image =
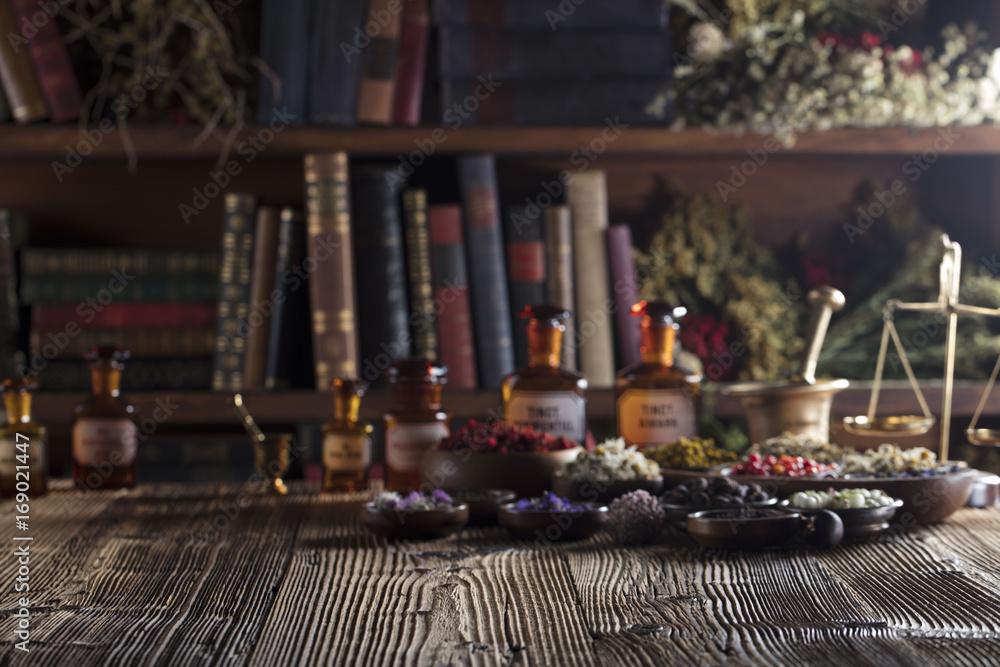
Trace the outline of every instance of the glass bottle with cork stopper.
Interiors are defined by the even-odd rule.
[[[368,387],[367,382],[354,378],[335,378],[331,384],[334,408],[334,417],[323,425],[323,491],[356,493],[368,488],[368,470],[371,459],[371,424],[358,422],[361,399]]]
[[[447,369],[425,359],[410,358],[397,361],[385,372],[391,385],[392,401],[390,409],[383,417],[385,432],[385,489],[391,491],[417,490],[420,486],[420,462],[425,452],[434,447],[450,433],[449,424],[451,415],[442,410],[441,397]]]
[[[502,390],[504,422],[508,425],[531,426],[537,431],[565,437],[578,443],[583,443],[586,435],[586,404],[588,381],[584,376],[560,365],[562,338],[566,328],[564,322],[571,316],[569,311],[559,306],[548,304],[526,306],[520,316],[529,320],[527,329],[529,363],[504,379]]]
[[[14,497],[19,493],[26,493],[32,498],[47,493],[48,471],[47,428],[31,420],[31,392],[38,387],[32,379],[7,379],[0,385],[6,411],[7,423],[0,431],[0,497]]]
[[[136,482],[137,460],[137,429],[136,424],[137,408],[122,397],[119,388],[122,370],[129,353],[114,346],[97,346],[87,356],[91,372],[92,395],[75,408],[72,436],[73,476],[78,487],[88,489],[114,489],[134,486]]]
[[[679,327],[674,320],[687,312],[682,308],[676,308],[664,302],[641,301],[632,307],[632,315],[641,318],[641,361],[620,371],[616,381],[616,412],[618,433],[627,445],[652,446],[697,436],[700,405],[700,389],[701,375],[676,367],[673,362],[675,337]]]

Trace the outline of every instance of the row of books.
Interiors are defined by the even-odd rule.
[[[576,324],[564,338],[564,364],[581,369],[596,387],[612,387],[615,371],[614,328],[618,325],[619,363],[625,365],[638,360],[638,325],[628,314],[638,296],[629,227],[608,225],[605,174],[595,169],[564,178],[567,205],[508,207],[501,213],[494,157],[488,154],[457,157],[459,201],[429,202],[426,189],[402,187],[394,165],[358,164],[351,168],[346,153],[307,155],[305,159],[306,207],[305,253],[299,264],[278,261],[273,283],[252,288],[249,267],[259,265],[263,253],[273,247],[262,230],[259,210],[256,232],[249,223],[255,214],[253,195],[227,192],[222,261],[215,388],[235,391],[252,387],[239,370],[249,368],[248,357],[259,354],[272,366],[273,355],[306,350],[309,341],[290,341],[288,332],[311,332],[315,388],[326,389],[333,378],[355,376],[376,383],[393,360],[411,355],[437,359],[449,367],[448,385],[456,389],[497,389],[505,376],[527,360],[526,323],[517,316],[528,303],[554,302],[576,312]],[[308,295],[307,318],[294,319],[274,307]],[[304,279],[284,286],[283,273]],[[257,337],[269,329],[271,337],[266,344]],[[276,244],[279,257],[285,252],[285,241]],[[262,324],[269,315],[275,319],[270,327]]]
[[[55,15],[58,10],[58,3],[40,3],[35,0],[0,0],[0,34],[4,35],[0,43],[0,122],[12,119],[19,123],[30,123],[48,118],[55,122],[65,122],[79,117],[82,106],[82,95],[69,54],[63,42]]]
[[[260,54],[269,71],[260,78],[258,122],[266,123],[277,109],[286,109],[301,124],[417,124],[421,122],[459,124],[601,124],[608,116],[630,124],[668,122],[667,116],[650,114],[650,105],[667,90],[673,66],[665,0],[640,0],[567,2],[544,6],[533,0],[433,0],[363,0],[264,0]]]

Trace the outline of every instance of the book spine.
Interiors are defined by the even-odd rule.
[[[48,110],[33,69],[29,52],[28,41],[22,34],[10,2],[0,2],[0,35],[4,35],[0,42],[0,83],[3,87],[13,119],[19,123],[29,123],[44,119],[48,116]]]
[[[577,2],[546,5],[535,0],[434,0],[434,17],[436,25],[466,25],[544,29],[551,32],[563,27],[576,29],[581,28],[665,28],[667,24],[667,4],[661,0],[617,0],[613,2]]]
[[[127,350],[135,357],[159,358],[168,357],[208,357],[215,351],[216,331],[214,327],[163,329],[80,329],[77,335],[67,337],[64,328],[52,330],[29,329],[29,343],[32,350],[41,350],[52,342],[58,351],[54,358],[71,359],[81,359],[92,347],[100,345],[114,345]]]
[[[477,366],[474,343],[461,209],[457,204],[430,206],[428,210],[428,230],[432,256],[434,301],[440,306],[436,321],[440,351],[440,360],[448,369],[448,386],[461,390],[469,390],[477,388],[476,371]]]
[[[315,383],[313,374],[312,335],[310,327],[308,274],[302,269],[305,256],[305,223],[302,211],[292,207],[284,207],[281,212],[274,280],[274,312],[272,317],[265,383],[265,390],[313,387]]]
[[[572,370],[578,369],[575,329],[575,319],[576,305],[575,298],[573,236],[571,208],[566,205],[552,205],[545,210],[544,215],[546,246],[546,292],[549,301],[570,310],[574,316],[565,322],[566,330],[563,336],[561,364]]]
[[[248,331],[244,364],[244,389],[248,391],[260,391],[264,389],[271,323],[274,305],[272,294],[274,283],[280,212],[277,207],[263,206],[258,209],[254,237],[254,251],[250,287],[249,308],[246,325]]]
[[[8,101],[2,85],[0,85],[0,123],[4,123],[10,121],[11,119],[10,109]]]
[[[472,293],[472,307],[479,371],[480,386],[485,389],[498,388],[506,376],[515,370],[504,251],[499,218],[495,163],[492,154],[461,156],[458,160],[459,178],[465,216],[465,238],[470,270],[470,282]]]
[[[396,188],[386,178],[389,169],[379,166],[367,166],[356,169],[352,176],[352,198],[356,223],[355,254],[358,272],[357,279],[358,315],[363,379],[371,383],[382,378],[381,374],[389,366],[385,359],[393,360],[410,356],[412,341],[409,330],[407,292],[402,226]]]
[[[102,275],[117,270],[132,274],[169,276],[195,273],[216,276],[219,270],[219,253],[172,251],[167,252],[137,249],[75,249],[53,248],[25,248],[21,253],[22,272],[27,276],[50,276],[54,274],[75,275]]]
[[[439,29],[439,71],[442,79],[459,80],[474,80],[481,75],[490,74],[505,83],[547,81],[560,83],[570,81],[608,79],[665,79],[673,66],[669,40],[662,30],[619,30],[611,32],[586,32],[512,31],[507,29],[485,28],[443,27]]]
[[[608,225],[607,197],[605,172],[597,170],[590,170],[576,175],[567,185],[567,200],[572,210],[576,300],[577,305],[576,326],[579,331],[590,330],[588,335],[579,337],[579,360],[581,372],[585,374],[593,387],[605,388],[613,386],[615,377],[613,344],[606,245],[606,232]]]
[[[292,124],[304,124],[308,110],[307,104],[309,61],[309,40],[302,37],[309,34],[311,24],[313,0],[263,0],[260,45],[260,58],[268,69],[259,76],[258,123],[265,125],[270,121],[276,108],[290,116]]]
[[[660,102],[669,87],[669,80],[573,82],[506,82],[484,75],[474,80],[441,81],[442,109],[450,109],[474,95],[479,102],[478,107],[462,117],[464,121],[473,124],[524,124],[604,125],[604,141],[612,141],[630,125],[668,125],[673,119],[673,106],[669,101]]]
[[[403,200],[409,281],[411,320],[415,355],[434,360],[438,359],[438,343],[435,325],[435,309],[432,280],[432,271],[428,230],[427,191],[420,189],[411,189],[404,191]]]
[[[169,328],[214,326],[217,318],[217,304],[213,301],[200,303],[109,303],[100,309],[77,303],[38,303],[31,307],[31,325],[40,329],[54,329],[61,328],[72,322],[79,326],[97,328]]]
[[[367,17],[378,23],[378,17],[385,17],[385,23],[377,35],[369,35],[370,41],[362,56],[362,72],[358,92],[357,119],[359,123],[381,124],[386,125],[392,123],[394,114],[394,102],[398,45],[402,22],[400,0],[369,0]]]
[[[396,83],[394,121],[398,124],[414,126],[419,124],[430,28],[429,23],[428,0],[409,0],[405,10],[399,48],[399,59]]]
[[[63,42],[54,17],[48,17],[29,40],[28,48],[33,64],[35,73],[48,108],[51,120],[55,122],[65,122],[79,117],[82,107],[82,96],[67,49]],[[22,26],[29,24],[36,27],[32,20],[40,8],[36,0],[11,0],[15,14],[20,20]]]
[[[351,125],[355,123],[357,106],[358,84],[363,58],[364,43],[367,37],[364,33],[366,0],[325,0],[317,3],[310,46],[309,105],[309,120],[313,123]]]
[[[528,217],[525,205],[509,207],[504,221],[514,346],[516,365],[520,368],[528,363],[527,321],[520,316],[526,305],[546,303],[546,279],[545,248],[543,238],[544,221],[540,214],[533,219]],[[559,303],[566,309],[571,307]]]
[[[199,302],[218,298],[218,279],[210,276],[139,276],[116,270],[102,276],[85,275],[81,276],[55,275],[49,276],[23,276],[20,287],[21,299],[24,303],[78,302],[96,298],[103,294],[119,302],[137,302],[141,301],[160,302],[174,301]],[[86,306],[85,311],[97,310],[91,306]]]
[[[129,359],[122,374],[121,383],[123,391],[164,389],[175,390],[206,390],[211,386],[213,359],[209,356],[201,358],[165,359]],[[46,391],[90,391],[91,379],[88,366],[79,359],[51,359],[38,375],[39,384]]]
[[[616,306],[615,317],[619,358],[622,367],[638,364],[641,360],[639,319],[631,316],[631,307],[639,301],[639,290],[635,262],[633,255],[631,228],[626,225],[615,225],[608,228],[607,239],[610,276],[613,296]]]
[[[248,312],[250,265],[253,248],[253,216],[257,205],[254,195],[242,193],[226,193],[224,202],[225,212],[222,245],[221,266],[218,282],[218,319],[212,387],[215,391],[241,391],[243,387],[243,365],[246,341],[240,330],[241,321],[246,319]]]
[[[339,152],[330,154],[310,154],[305,157],[307,216],[307,262],[310,257],[317,267],[310,273],[309,286],[312,322],[316,388],[327,390],[335,377],[357,377],[359,367],[354,278],[347,153]]]

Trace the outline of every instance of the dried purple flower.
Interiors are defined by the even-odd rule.
[[[619,542],[626,545],[640,545],[649,543],[655,540],[662,531],[666,518],[665,512],[657,499],[644,490],[639,490],[628,493],[613,501],[609,509],[612,525]]]

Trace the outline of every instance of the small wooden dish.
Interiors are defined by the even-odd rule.
[[[573,501],[580,501],[603,504],[608,504],[626,493],[638,490],[644,490],[656,497],[663,489],[663,476],[650,479],[618,480],[608,483],[572,480],[557,474],[552,477],[552,491],[557,495]]]
[[[605,505],[578,512],[555,512],[540,510],[518,510],[513,502],[502,506],[498,515],[500,525],[507,529],[513,536],[521,539],[540,540],[554,542],[587,539],[601,530],[608,521],[608,509]]]
[[[516,501],[517,494],[510,490],[488,490],[484,491],[466,490],[448,491],[454,501],[468,505],[470,517],[469,526],[481,526],[496,525],[498,521],[498,513],[501,506]]]
[[[721,505],[681,505],[666,503],[661,503],[667,514],[668,521],[680,530],[687,530],[687,520],[689,515],[699,512],[714,510],[730,510],[739,508],[743,505],[736,503],[732,503]],[[774,497],[765,501],[748,504],[751,509],[763,509],[773,507],[778,504],[778,498]]]
[[[460,531],[469,521],[469,507],[465,503],[432,510],[400,511],[393,509],[377,509],[371,502],[364,505],[361,510],[361,520],[369,530],[385,537],[400,539],[429,539],[446,537]]]
[[[582,448],[576,447],[571,449],[548,452],[516,452],[508,453],[438,450],[427,451],[420,463],[421,479],[441,479],[443,489],[510,489],[522,497],[532,497],[539,496],[550,488],[551,477],[567,463],[575,459]]]
[[[751,517],[745,518],[732,516],[734,510],[711,510],[697,512],[687,517],[687,532],[700,545],[707,548],[732,549],[760,549],[778,546],[805,530],[805,521],[803,515],[797,512],[787,512],[775,509],[751,509]]]
[[[885,506],[866,508],[827,508],[841,518],[844,529],[844,539],[859,539],[875,536],[887,530],[890,526],[889,522],[904,503],[901,499],[895,499],[893,503]],[[780,503],[780,508],[786,511],[799,513],[805,516],[811,516],[819,513],[822,509],[803,509],[790,507],[790,500],[785,500]]]

